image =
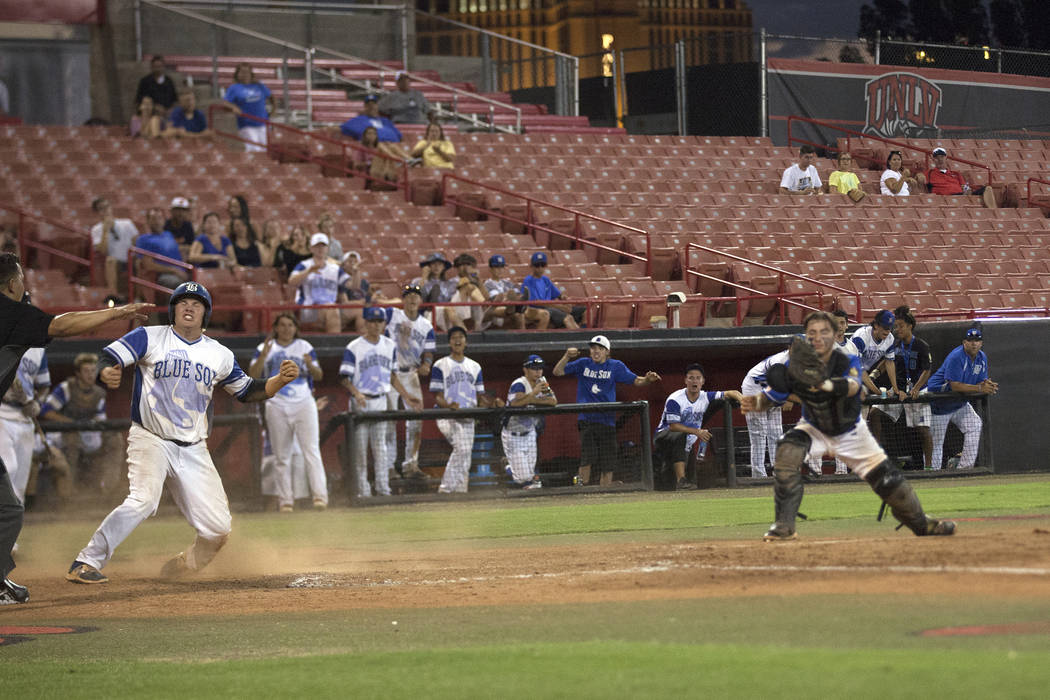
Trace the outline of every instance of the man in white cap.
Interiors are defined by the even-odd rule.
[[[553,369],[554,376],[578,375],[576,403],[604,403],[616,401],[616,383],[627,383],[642,386],[660,381],[660,377],[655,371],[649,371],[643,376],[636,375],[621,362],[610,358],[611,343],[605,335],[596,335],[590,341],[590,357],[579,357],[580,353],[576,347],[569,347]],[[612,483],[617,460],[616,412],[602,412],[598,413],[581,413],[578,417],[578,426],[581,436],[581,464],[576,481],[577,485],[586,485],[590,482],[591,468],[596,465],[600,473],[599,484],[604,486]]]
[[[128,251],[133,245],[139,233],[133,222],[125,218],[115,218],[109,200],[104,197],[98,197],[92,201],[92,208],[99,217],[99,221],[91,229],[92,242],[97,252],[105,256],[104,270],[106,286],[113,295],[120,295],[119,276],[121,271],[126,271]]]
[[[296,303],[303,306],[332,305],[345,302],[345,296],[341,290],[350,276],[334,261],[328,258],[329,239],[325,233],[316,233],[311,236],[310,242],[311,258],[300,262],[293,270],[288,280],[288,286],[297,287]],[[341,329],[341,320],[338,308],[329,309],[303,309],[301,316],[302,324],[319,324],[326,333],[339,333]]]
[[[980,198],[985,207],[992,209],[998,208],[994,191],[990,186],[984,186],[973,188],[960,173],[949,168],[947,152],[943,147],[937,147],[932,152],[934,166],[925,171],[925,176],[927,187],[931,193],[942,195],[974,195]]]
[[[425,123],[429,120],[432,109],[421,91],[410,89],[410,77],[405,71],[397,72],[396,78],[397,90],[386,94],[378,102],[378,111],[396,123]]]
[[[177,241],[184,259],[197,235],[191,220],[191,203],[186,197],[178,196],[172,199],[170,206],[170,218],[165,221],[164,230],[169,231]]]

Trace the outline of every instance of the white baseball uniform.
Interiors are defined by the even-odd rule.
[[[409,319],[402,309],[390,306],[387,310],[388,320],[384,334],[396,342],[398,362],[395,369],[396,375],[407,393],[422,402],[423,398],[420,378],[418,372],[424,353],[434,353],[436,348],[433,324],[424,316],[418,313],[415,319]],[[403,472],[417,470],[422,422],[418,421],[405,421],[405,454],[401,465]],[[393,410],[405,407],[396,389],[388,392],[388,409]],[[396,453],[396,430],[392,429],[388,431],[387,447],[392,461]]]
[[[770,466],[774,465],[777,441],[783,433],[782,412],[780,405],[776,405],[764,411],[745,413],[750,442],[751,470],[753,477],[766,477],[765,454],[768,452]],[[741,384],[741,393],[746,396],[761,394],[766,386],[766,373],[773,364],[782,364],[787,361],[788,351],[786,350],[767,358],[750,369]]]
[[[294,492],[292,486],[292,459],[297,441],[300,448],[312,499],[327,506],[328,498],[326,475],[320,451],[318,415],[313,395],[313,382],[304,359],[309,356],[316,365],[317,356],[313,346],[303,338],[295,338],[287,346],[273,340],[264,359],[263,376],[268,377],[278,373],[281,364],[285,359],[295,362],[299,369],[299,375],[265,403],[264,409],[268,433],[274,457],[274,479],[279,506],[291,506],[294,502]],[[253,363],[261,355],[265,344],[259,344],[252,358]]]
[[[456,402],[460,408],[473,408],[477,406],[477,396],[485,391],[480,364],[466,356],[460,363],[448,355],[437,361],[432,369],[429,389],[433,393],[442,395],[447,403]],[[467,492],[474,440],[475,420],[471,419],[440,419],[436,421],[437,427],[453,447],[449,456],[439,489],[439,493]]]
[[[532,481],[538,456],[537,435],[536,429],[542,419],[538,416],[516,416],[510,417],[500,433],[505,455],[508,459],[512,480],[520,484],[526,484]],[[507,404],[531,392],[534,386],[523,375],[512,383],[508,393]],[[554,392],[547,384],[547,389],[539,395],[546,397],[554,397]]]
[[[296,303],[303,306],[335,304],[338,299],[339,289],[350,279],[350,275],[333,261],[329,260],[321,270],[309,274],[298,287],[296,293]],[[317,309],[304,309],[301,314],[303,322],[311,323],[317,319]],[[293,275],[308,269],[314,265],[313,259],[309,258],[300,262],[292,271]]]
[[[393,369],[398,361],[397,348],[393,340],[381,335],[374,344],[364,336],[360,336],[346,346],[339,374],[348,378],[365,397],[365,405],[358,405],[355,399],[350,400],[350,410],[368,412],[383,411],[387,409],[387,396],[391,389],[391,378]],[[373,494],[367,479],[367,457],[369,443],[372,448],[376,495],[390,495],[389,472],[393,462],[393,456],[387,448],[387,435],[391,426],[389,421],[356,423],[354,431],[354,462],[357,473],[357,496],[368,497]]]
[[[863,371],[868,372],[884,358],[891,360],[895,359],[895,353],[894,346],[896,342],[895,338],[891,332],[880,342],[875,340],[872,333],[874,328],[869,324],[858,329],[851,335],[848,342],[855,347],[860,358]]]
[[[23,413],[23,407],[39,393],[50,387],[51,380],[44,348],[30,348],[23,354],[11,387],[0,402],[0,458],[6,467],[16,496],[23,503],[30,473],[35,441],[35,430],[32,417]]]
[[[260,425],[262,445],[262,455],[260,467],[260,491],[265,496],[277,496],[276,471],[276,460],[262,415],[263,411],[260,408]],[[306,476],[302,450],[295,435],[293,433],[290,466],[293,498],[297,500],[309,498],[311,494],[308,480]]]
[[[252,381],[241,369],[229,349],[205,335],[190,343],[179,336],[171,326],[139,327],[104,348],[122,368],[135,367],[127,456],[130,495],[105,518],[76,560],[102,569],[120,544],[140,523],[157,511],[166,477],[170,482],[171,491],[177,507],[202,540],[221,544],[231,530],[231,515],[223,485],[205,443],[211,429],[212,397],[216,386],[235,396],[244,397]],[[194,559],[197,544],[186,552],[186,564],[194,571],[208,562]]]

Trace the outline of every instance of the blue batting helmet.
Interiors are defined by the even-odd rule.
[[[210,319],[212,304],[212,299],[210,294],[204,286],[197,282],[189,281],[180,284],[173,291],[169,301],[168,308],[169,318],[170,322],[174,322],[175,313],[174,310],[176,304],[182,297],[192,297],[198,299],[204,304],[205,308],[202,327],[207,327]]]

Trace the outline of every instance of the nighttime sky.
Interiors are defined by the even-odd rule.
[[[867,0],[837,0],[833,2],[826,0],[743,0],[753,11],[753,26],[756,31],[763,27],[770,33],[776,33],[837,38],[856,38],[859,22],[859,9]]]

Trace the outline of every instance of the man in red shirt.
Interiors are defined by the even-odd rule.
[[[948,167],[946,150],[940,146],[933,150],[932,154],[935,165],[926,171],[925,176],[929,191],[935,194],[946,195],[975,195],[980,197],[986,207],[992,209],[997,208],[995,193],[991,187],[984,186],[973,189],[961,174]]]

